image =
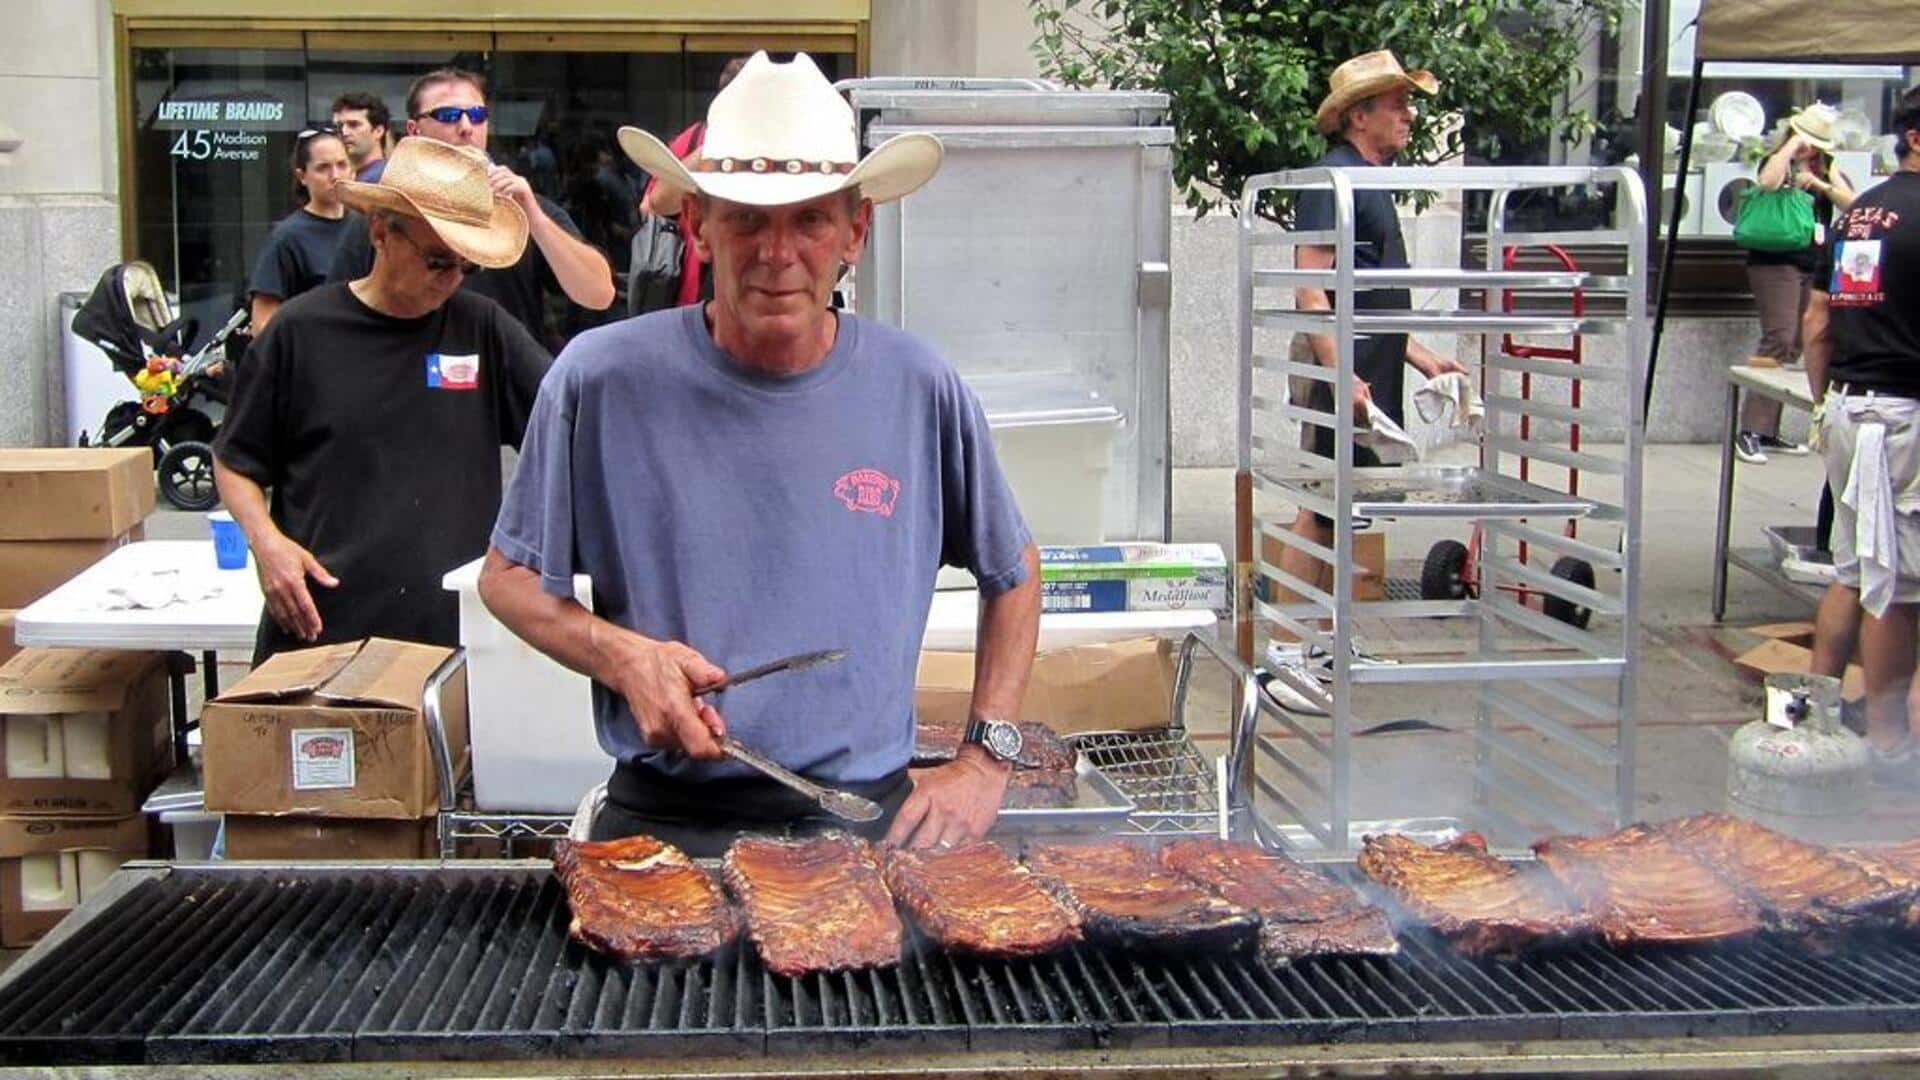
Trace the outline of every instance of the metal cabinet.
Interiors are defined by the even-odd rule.
[[[907,329],[931,341],[975,387],[992,380],[988,415],[997,432],[1033,415],[1023,398],[1072,399],[1084,423],[1057,433],[1108,459],[1096,520],[1057,520],[1035,531],[1043,542],[1165,538],[1169,527],[1170,451],[1168,386],[1172,129],[1165,125],[1168,98],[1156,93],[1067,91],[1026,80],[874,80],[846,83],[868,149],[903,131],[931,131],[946,146],[946,162],[931,183],[905,200],[877,208],[867,251],[855,278],[855,307],[863,314]],[[1046,506],[1061,494],[1028,478],[1061,474],[1019,459],[1039,451],[997,439],[1024,507]]]

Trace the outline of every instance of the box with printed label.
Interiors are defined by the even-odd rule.
[[[144,526],[137,525],[126,533],[110,539],[0,541],[0,608],[18,609],[33,603],[124,544],[144,539]]]
[[[163,654],[99,649],[37,649],[24,649],[0,667],[0,813],[122,816],[139,812],[144,798],[173,765],[168,692]]]
[[[123,862],[148,855],[151,831],[147,819],[139,815],[121,818],[80,818],[0,817],[0,946],[15,948],[29,946],[50,931],[67,913],[98,890]]]
[[[368,640],[282,653],[271,658],[205,707],[201,716],[205,807],[210,813],[314,816],[414,820],[436,813],[439,803],[437,770],[423,712],[424,685],[453,651],[443,647],[373,638]],[[464,667],[443,688],[439,701],[455,768],[462,766],[467,747],[467,703]]]
[[[1209,609],[1222,619],[1231,619],[1229,576],[1224,553],[1217,544],[1167,544],[1142,542],[1079,546],[1050,546],[1041,548],[1042,610],[1048,613],[1080,613]]]
[[[225,816],[225,857],[231,860],[356,860],[425,859],[438,857],[436,819],[398,820],[304,816],[263,816],[230,814]]]
[[[145,447],[119,448],[0,449],[0,507],[0,540],[43,540],[108,539],[119,537],[144,521],[156,506],[152,451]]]

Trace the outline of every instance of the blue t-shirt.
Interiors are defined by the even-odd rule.
[[[537,571],[547,593],[571,597],[573,573],[591,575],[596,613],[648,637],[684,642],[732,671],[815,648],[847,648],[845,661],[726,690],[715,701],[735,737],[800,772],[827,782],[870,782],[905,766],[912,750],[914,680],[935,575],[942,564],[966,567],[990,596],[1022,583],[1029,534],[998,464],[983,411],[958,374],[925,343],[899,330],[841,313],[835,346],[819,366],[790,378],[762,375],[730,359],[712,341],[700,304],[646,315],[584,332],[567,345],[544,383],[491,541],[508,559]],[[736,763],[696,763],[645,748],[626,701],[596,682],[592,694],[600,744],[615,758],[693,780],[747,774]]]
[[[333,219],[321,217],[301,207],[275,224],[248,280],[248,293],[275,297],[284,302],[324,283],[347,221],[346,215]]]

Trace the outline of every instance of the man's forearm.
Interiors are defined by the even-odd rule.
[[[270,506],[264,488],[254,480],[225,466],[216,457],[214,464],[215,485],[222,503],[252,545],[259,546],[263,537],[277,534],[279,530],[271,518]]]
[[[977,629],[975,673],[970,711],[973,716],[1016,720],[1031,669],[1037,641],[1041,601],[1041,583],[1037,549],[1030,544],[1022,555],[1028,575],[1022,584],[982,601]]]
[[[619,633],[618,628],[594,615],[571,597],[555,597],[543,591],[536,571],[515,563],[490,547],[486,555],[478,585],[482,601],[499,621],[528,644],[572,670],[607,685],[615,684],[615,663],[607,646],[608,636]]]
[[[530,234],[546,259],[562,289],[573,302],[593,310],[603,310],[611,306],[615,297],[611,268],[604,255],[590,245],[574,237],[545,214],[530,215]]]

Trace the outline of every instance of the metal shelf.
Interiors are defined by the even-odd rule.
[[[1288,631],[1333,656],[1329,673],[1273,673],[1327,714],[1297,719],[1259,689],[1237,711],[1223,821],[1247,818],[1267,832],[1298,826],[1339,849],[1350,841],[1355,709],[1351,687],[1431,684],[1478,687],[1473,771],[1477,806],[1491,822],[1516,799],[1537,820],[1607,819],[1619,825],[1635,812],[1634,728],[1641,440],[1634,409],[1641,400],[1648,338],[1646,195],[1636,174],[1612,168],[1409,168],[1299,169],[1251,179],[1243,195],[1238,306],[1240,377],[1238,520],[1242,596],[1266,582],[1300,598],[1279,606],[1256,598],[1243,605],[1238,644],[1250,657],[1255,620]],[[1262,371],[1331,384],[1336,402],[1352,384],[1355,338],[1396,332],[1477,338],[1483,351],[1485,418],[1478,467],[1433,473],[1426,465],[1376,471],[1310,458],[1296,448],[1292,426],[1312,420],[1333,428],[1336,444],[1355,436],[1350,410],[1305,410]],[[1356,240],[1352,193],[1359,190],[1492,191],[1485,231],[1464,237],[1467,248],[1486,252],[1485,268],[1297,269],[1288,249],[1312,243],[1351,259]],[[1476,600],[1364,602],[1353,599],[1356,518],[1390,521],[1411,517],[1453,518],[1483,523]],[[1471,618],[1478,640],[1444,661],[1380,662],[1353,653],[1357,619]],[[1614,188],[1615,220],[1604,229],[1509,232],[1504,225],[1512,192],[1595,184]],[[1253,213],[1270,191],[1331,193],[1335,216],[1328,229],[1290,233]],[[1574,264],[1552,269],[1506,267],[1510,246],[1603,246],[1627,268],[1621,276],[1590,275]],[[1519,479],[1522,459],[1619,477],[1617,503],[1567,495]],[[1619,427],[1629,441],[1615,454],[1513,434],[1514,417]],[[1472,309],[1358,311],[1360,293],[1389,288],[1461,289]],[[1582,351],[1510,350],[1502,334],[1541,339],[1618,335],[1621,360],[1588,364]],[[1306,331],[1335,337],[1335,364],[1325,367],[1294,362],[1277,332]],[[1263,549],[1272,542],[1334,566],[1330,587],[1290,572]],[[1577,752],[1572,766],[1539,753],[1499,730],[1516,719]],[[1555,405],[1572,379],[1617,383],[1609,404]],[[1330,544],[1294,537],[1287,529],[1298,507],[1334,520]],[[1287,287],[1325,288],[1333,310],[1299,311],[1271,293]],[[1591,589],[1548,571],[1553,556],[1588,559],[1600,581]],[[1621,533],[1620,543],[1551,536],[1569,519]],[[1539,398],[1520,399],[1509,372],[1530,375]],[[1621,311],[1595,314],[1582,307],[1597,292]],[[1517,293],[1535,310],[1503,310]],[[1513,652],[1519,638],[1545,651]]]
[[[1767,548],[1738,548],[1727,551],[1727,563],[1746,571],[1778,591],[1792,598],[1817,606],[1826,591],[1824,586],[1796,581],[1786,576],[1779,568],[1779,559]]]
[[[1619,333],[1625,317],[1583,316],[1516,312],[1512,313],[1463,310],[1415,310],[1403,314],[1387,315],[1355,313],[1352,317],[1354,333],[1426,333],[1554,335],[1605,335]],[[1252,313],[1256,329],[1285,330],[1331,334],[1337,329],[1337,316],[1331,311],[1304,311],[1289,309],[1257,309]]]

